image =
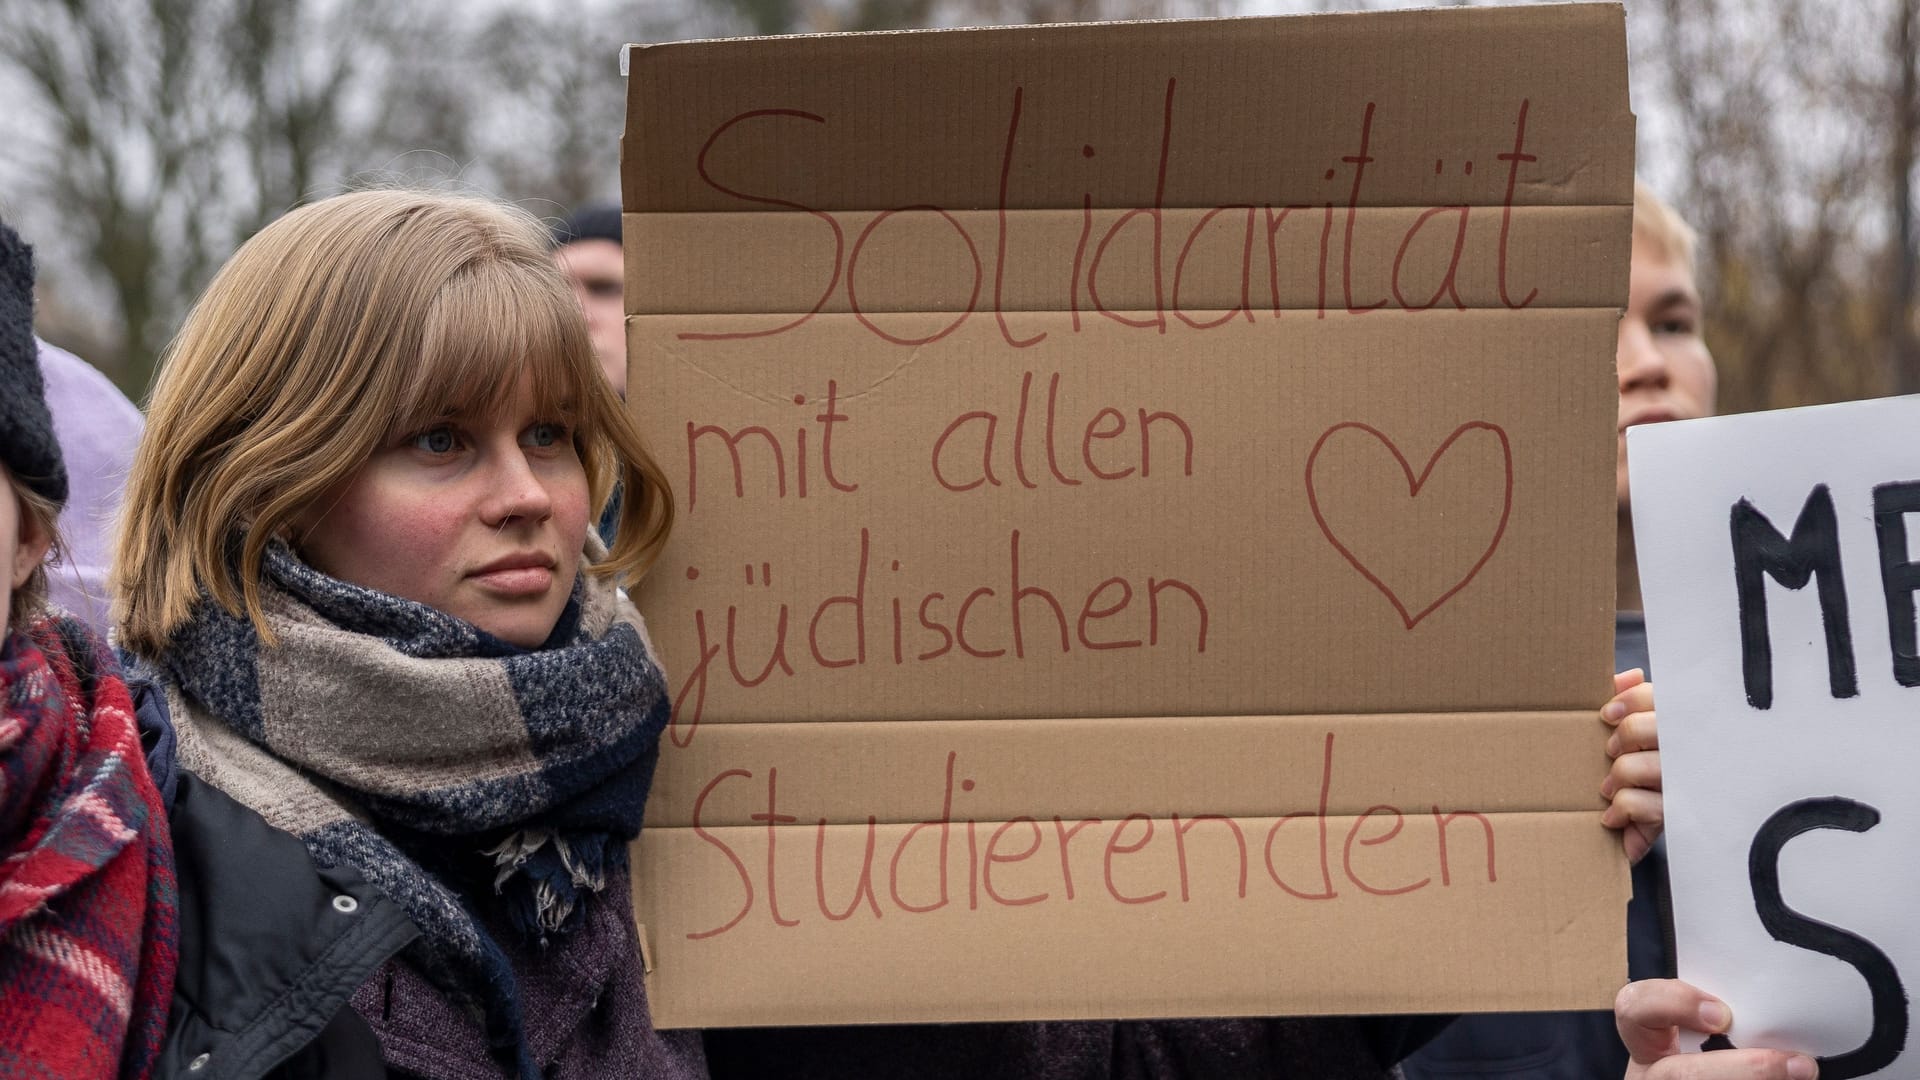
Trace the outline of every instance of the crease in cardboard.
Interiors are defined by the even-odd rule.
[[[743,385],[705,366],[691,357],[694,347],[684,342],[675,342],[660,348],[661,354],[702,375],[742,397],[759,404],[778,406],[786,404],[789,399],[776,393],[757,390]],[[867,387],[835,398],[842,405],[852,404],[871,394],[912,366],[922,353],[922,347],[916,347],[899,360],[891,369]],[[635,319],[640,316],[628,315],[627,319],[630,329]]]

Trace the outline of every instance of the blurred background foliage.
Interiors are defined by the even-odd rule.
[[[1305,0],[591,0],[579,4],[371,0],[0,0],[0,214],[26,231],[42,255],[41,332],[91,359],[140,400],[160,351],[212,270],[252,231],[301,201],[384,180],[468,183],[553,215],[585,199],[617,197],[617,158],[624,103],[616,56],[620,41],[956,25],[1346,10],[1402,4]],[[1710,343],[1723,368],[1722,407],[1731,412],[1920,390],[1920,305],[1916,304],[1915,178],[1920,129],[1918,0],[1627,0],[1634,107],[1640,118],[1640,172],[1699,228]]]

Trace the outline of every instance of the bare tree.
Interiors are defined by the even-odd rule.
[[[1648,0],[1631,11],[1639,30],[1635,71],[1657,76],[1674,120],[1679,182],[1668,193],[1701,232],[1704,249],[1701,276],[1710,293],[1707,335],[1723,368],[1723,403],[1730,411],[1865,396],[1887,391],[1886,366],[1865,359],[1883,354],[1866,305],[1868,262],[1859,237],[1872,226],[1877,187],[1872,176],[1883,141],[1870,102],[1885,100],[1881,71],[1864,65],[1856,42],[1877,38],[1873,5],[1833,5],[1801,0],[1732,4],[1719,0]]]
[[[77,263],[100,275],[121,340],[120,371],[123,385],[143,389],[163,341],[214,265],[244,236],[328,180],[351,144],[352,86],[367,73],[376,42],[393,40],[398,29],[387,6],[372,0],[12,0],[0,10],[0,62],[26,91],[25,107],[0,116],[0,135],[16,148],[7,182],[43,209],[25,215],[57,253],[63,242]]]
[[[624,94],[617,56],[621,43],[723,28],[698,6],[627,0],[565,10],[502,10],[488,18],[447,20],[423,5],[370,0],[8,0],[0,9],[0,86],[20,85],[26,107],[0,114],[0,138],[18,150],[0,157],[0,192],[42,246],[48,281],[105,298],[104,305],[49,304],[55,313],[88,310],[91,323],[69,336],[92,342],[117,340],[116,355],[91,354],[133,393],[143,392],[164,343],[214,269],[246,236],[299,203],[368,182],[400,180],[466,186],[521,199],[547,215],[588,199],[616,196]]]
[[[725,0],[723,5],[739,20],[739,32],[758,34],[896,29],[932,26],[1045,23],[1218,15],[1238,10],[1240,5],[1228,0],[813,0]]]
[[[802,10],[797,0],[724,0],[723,5],[745,21],[744,32],[756,35],[772,35],[793,33],[801,26]]]
[[[1889,170],[1892,229],[1886,317],[1892,385],[1901,393],[1920,393],[1920,329],[1916,301],[1920,291],[1920,240],[1915,231],[1914,176],[1920,165],[1920,24],[1920,0],[1899,0],[1890,41],[1894,70],[1891,99]]]
[[[1160,18],[1169,16],[1200,17],[1226,14],[1238,9],[1238,5],[1217,0],[1190,0],[1176,5],[1160,0],[970,0],[954,6],[967,8],[972,21],[999,23],[1041,23]]]
[[[458,70],[431,74],[437,82],[463,84],[479,109],[466,119],[476,158],[472,174],[498,194],[525,200],[542,211],[562,210],[586,200],[618,197],[619,136],[624,124],[626,86],[618,71],[621,45],[737,31],[735,22],[697,6],[677,10],[649,0],[628,0],[585,11],[541,12],[525,9],[506,10],[478,26],[462,40]]]

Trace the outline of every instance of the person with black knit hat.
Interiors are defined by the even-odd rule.
[[[0,649],[0,1019],[0,1076],[145,1077],[152,1073],[164,1039],[177,968],[177,885],[165,806],[144,761],[130,693],[111,654],[83,623],[47,608],[44,557],[54,542],[56,517],[68,494],[68,481],[45,396],[33,332],[32,251],[13,230],[0,223],[0,564],[0,605],[8,613]]]
[[[0,224],[0,387],[7,388],[0,400],[0,457],[14,482],[58,508],[67,498],[68,480],[54,430],[37,361],[37,346],[33,333],[33,265],[31,249],[10,229]]]
[[[604,373],[618,395],[625,399],[627,382],[623,294],[624,271],[620,207],[611,203],[589,203],[548,226],[555,262],[567,277],[586,314],[592,345]]]

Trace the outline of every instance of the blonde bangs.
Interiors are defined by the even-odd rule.
[[[507,406],[522,376],[530,376],[539,413],[577,416],[598,374],[577,302],[559,281],[534,268],[498,259],[469,266],[447,283],[426,309],[418,357],[411,365],[395,406],[394,427],[408,431],[450,414],[494,417]]]

